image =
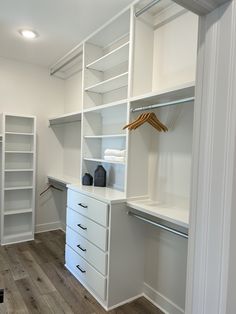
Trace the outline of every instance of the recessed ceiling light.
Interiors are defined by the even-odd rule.
[[[36,39],[34,38],[38,37],[40,36],[35,31],[27,29],[21,29],[23,30],[19,30],[20,35],[27,39]]]

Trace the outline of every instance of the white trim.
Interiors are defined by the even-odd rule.
[[[143,288],[144,294],[143,294],[146,299],[147,299],[166,314],[185,314],[184,309],[182,309],[177,305],[169,299],[159,292],[154,289],[149,285],[146,283],[144,283]]]
[[[124,305],[134,301],[141,297],[145,297],[143,293],[139,294],[126,300],[116,304],[117,305],[114,305],[110,307],[106,307],[106,310],[109,311],[117,308]]]
[[[235,146],[236,112],[235,104],[236,96],[235,86],[236,50],[235,38],[236,34],[236,11],[235,0],[213,11],[205,17],[200,18],[198,62],[198,70],[196,90],[194,143],[193,156],[192,211],[190,221],[190,233],[188,266],[186,308],[186,314],[206,314],[211,313],[226,314],[228,275],[228,271],[230,248],[230,226],[233,207],[232,201],[233,171],[235,167]]]
[[[63,224],[59,221],[55,222],[53,222],[41,224],[37,224],[35,227],[35,233],[39,233],[51,231],[57,230],[59,229],[64,231],[66,229],[62,229],[64,228],[64,224]]]

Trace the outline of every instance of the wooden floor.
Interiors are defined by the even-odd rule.
[[[63,231],[55,231],[37,234],[35,241],[31,241],[25,243],[0,247],[0,288],[5,288],[5,296],[4,303],[0,305],[0,313],[15,313],[24,314],[41,313],[45,314],[50,313],[54,313],[58,314],[65,313],[87,314],[103,313],[107,313],[88,292],[64,267],[64,251],[65,239]],[[143,314],[147,313],[164,314],[144,298],[139,299],[109,312],[111,314],[132,314],[136,313]]]

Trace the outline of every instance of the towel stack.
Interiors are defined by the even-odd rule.
[[[104,153],[104,160],[117,162],[121,162],[121,163],[125,162],[125,160],[126,150],[107,149],[106,149]]]

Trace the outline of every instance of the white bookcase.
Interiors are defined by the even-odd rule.
[[[35,200],[35,171],[36,149],[36,118],[33,116],[22,116],[4,113],[2,116],[2,147],[1,156],[2,160],[1,183],[1,244],[8,244],[34,239],[34,222]]]

